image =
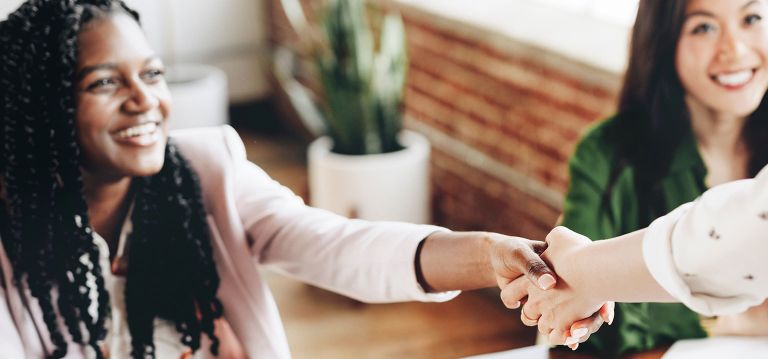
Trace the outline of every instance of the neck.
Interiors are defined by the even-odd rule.
[[[130,188],[132,177],[118,177],[101,175],[82,169],[84,192],[89,214],[91,225],[96,232],[106,240],[111,247],[117,240],[120,228],[130,204],[129,197]]]
[[[742,138],[742,134],[744,126],[747,120],[747,116],[741,116],[719,112],[706,107],[695,101],[688,100],[687,102],[690,113],[691,126],[695,137],[700,148],[706,149],[712,151],[736,153],[743,151],[745,143]]]
[[[710,187],[723,183],[748,177],[748,169],[749,152],[742,135],[748,117],[724,113],[707,108],[699,103],[688,98],[687,100],[692,130],[695,137],[700,154],[709,172],[704,182]]]

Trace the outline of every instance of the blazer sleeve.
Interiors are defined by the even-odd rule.
[[[428,301],[446,301],[458,295],[459,291],[442,293],[426,293],[417,282],[414,266],[415,255],[418,244],[432,232],[447,230],[441,227],[393,222],[374,222],[344,218],[327,211],[310,207],[288,189],[270,178],[263,170],[246,159],[243,145],[236,133],[230,129],[227,136],[227,143],[235,165],[234,199],[238,212],[250,239],[250,251],[260,264],[297,279],[365,302]]]
[[[654,221],[649,227],[644,237],[643,248],[646,265],[656,281],[671,294],[691,309],[706,315],[718,315],[739,313],[763,302],[768,296],[768,266],[764,265],[768,250],[768,166],[754,179],[736,181],[712,188],[694,202],[682,206],[669,214]]]

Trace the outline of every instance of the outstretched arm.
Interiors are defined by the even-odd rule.
[[[619,302],[672,302],[676,301],[652,276],[646,264],[643,254],[643,240],[646,230],[640,230],[609,240],[594,242],[563,227],[558,227],[549,234],[547,241],[553,248],[544,256],[568,276],[567,281],[588,299]],[[555,263],[561,263],[560,267]]]
[[[709,190],[698,201],[681,206],[669,214],[654,221],[648,229],[636,232],[611,240],[592,243],[586,238],[564,228],[556,228],[547,238],[548,248],[544,255],[559,276],[558,286],[545,292],[518,280],[509,284],[507,301],[526,296],[530,298],[522,310],[530,317],[542,316],[538,321],[539,330],[545,333],[573,334],[571,323],[592,313],[605,301],[640,302],[662,302],[679,301],[696,311],[706,315],[739,313],[763,302],[768,296],[768,268],[764,264],[764,255],[768,248],[765,235],[768,231],[768,167],[756,179],[732,182]]]
[[[430,235],[424,242],[419,260],[424,282],[430,291],[465,290],[505,285],[521,276],[537,287],[544,289],[551,288],[555,283],[555,275],[539,256],[547,247],[544,242],[486,232],[437,232]]]

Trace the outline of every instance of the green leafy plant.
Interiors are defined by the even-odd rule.
[[[381,22],[378,43],[374,39],[374,32],[371,28],[364,0],[326,0],[319,18],[320,39],[310,30],[298,0],[282,0],[283,7],[290,22],[300,37],[310,43],[310,55],[317,66],[318,81],[322,92],[319,108],[328,134],[333,140],[334,145],[332,151],[340,154],[359,155],[393,152],[403,148],[396,138],[402,128],[402,112],[405,80],[408,64],[404,25],[400,15],[390,14],[384,16]]]

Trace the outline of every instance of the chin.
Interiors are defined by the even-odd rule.
[[[134,177],[150,177],[155,175],[159,173],[162,167],[156,167],[158,168],[149,169],[138,171],[132,176]]]
[[[158,174],[161,170],[164,164],[164,157],[157,159],[150,159],[143,161],[137,161],[139,163],[128,171],[132,177],[145,177],[152,176]]]
[[[166,135],[165,140],[153,147],[151,151],[139,154],[135,158],[132,163],[131,173],[132,172],[134,176],[139,176],[143,177],[155,175],[160,172],[164,164],[165,158],[165,149],[167,141],[167,137]]]
[[[760,103],[754,104],[745,104],[741,106],[735,106],[731,103],[721,109],[721,112],[725,113],[729,113],[734,115],[737,117],[747,117],[752,115],[759,107]]]
[[[739,96],[722,96],[714,103],[710,103],[711,108],[716,111],[723,114],[730,114],[739,117],[747,117],[754,113],[760,106],[763,100],[763,94],[758,95],[756,94],[742,94]]]

